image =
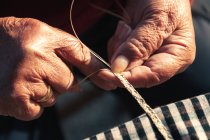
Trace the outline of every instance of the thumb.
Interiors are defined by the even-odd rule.
[[[89,78],[93,83],[99,87],[105,90],[111,90],[116,88],[116,86],[113,81],[108,81],[100,76],[100,74],[102,71],[100,70],[106,66],[91,53],[89,48],[83,44],[77,39],[74,37],[72,35],[70,41],[67,41],[65,46],[56,49],[56,54],[65,61],[73,65],[79,69],[83,74],[88,75],[97,74]]]
[[[144,61],[148,59],[155,51],[159,49],[162,44],[164,39],[168,37],[171,34],[175,27],[175,23],[172,23],[171,20],[167,20],[168,16],[166,15],[161,15],[161,17],[162,18],[158,18],[160,15],[155,15],[154,13],[154,15],[146,17],[146,18],[134,27],[131,33],[127,39],[119,46],[113,55],[111,61],[111,65],[113,72],[120,72],[131,69],[137,66],[142,65]]]
[[[60,57],[65,61],[73,65],[79,69],[80,71],[86,75],[88,75],[104,67],[104,65],[93,55],[91,53],[88,47],[86,46],[82,43],[78,39],[71,35],[69,35],[67,39],[61,43],[60,47],[55,49],[56,54]]]

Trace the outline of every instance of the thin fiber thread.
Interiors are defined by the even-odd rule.
[[[157,128],[158,130],[166,140],[171,140],[173,139],[170,133],[166,127],[164,125],[160,119],[154,111],[146,102],[144,99],[138,92],[128,81],[124,76],[118,73],[114,73],[111,71],[120,81],[127,90],[133,97],[138,103],[140,106],[146,113],[150,118]],[[74,1],[75,0],[72,0],[71,6],[70,9],[70,21],[72,29],[76,37],[81,43],[81,45],[87,46],[78,38],[77,33],[75,32],[72,20],[72,12]],[[99,55],[89,48],[89,49],[91,53],[92,54],[103,63],[111,70],[110,68],[111,68],[109,64],[102,58]]]

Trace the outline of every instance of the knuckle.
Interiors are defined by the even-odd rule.
[[[85,65],[90,63],[91,57],[90,52],[86,47],[82,45],[81,47],[80,56],[79,54],[80,58],[79,60],[81,60],[82,64],[86,64]]]
[[[134,53],[130,53],[134,56],[131,56],[135,58],[133,59],[139,59],[139,58],[144,60],[148,59],[149,55],[148,50],[146,49],[144,44],[140,41],[137,39],[133,38],[129,40],[126,44],[126,46]]]
[[[68,40],[68,46],[70,47],[66,47],[67,46],[61,45],[64,46],[64,47],[62,47],[58,49],[55,50],[63,57],[70,61],[72,64],[76,65],[80,64],[78,65],[84,65],[89,64],[91,59],[91,55],[89,49],[85,46],[78,40],[74,39],[75,40]]]
[[[12,97],[16,104],[16,107],[13,113],[15,114],[11,115],[18,119],[23,120],[27,120],[31,119],[32,116],[30,115],[30,111],[28,107],[27,108],[26,99],[24,96],[15,96],[13,95]]]
[[[23,18],[9,17],[5,17],[4,19],[3,17],[2,23],[5,30],[9,33],[11,32],[20,31],[26,27],[30,25],[31,26],[38,25],[36,24],[40,22],[37,22],[38,20],[30,18]]]
[[[34,109],[25,104],[24,105],[23,104],[17,113],[16,117],[21,120],[28,121],[33,120],[39,118],[42,113],[40,112],[42,111],[37,111]]]
[[[148,24],[146,24],[141,27],[137,32],[135,36],[136,36],[137,40],[139,40],[146,49],[149,55],[155,52],[161,45],[164,39],[164,36],[162,31],[159,31],[161,30],[156,28],[158,28],[157,26],[150,23]]]
[[[15,113],[14,116],[19,119],[27,120],[27,117],[29,120],[30,116],[30,112],[26,102],[27,102],[28,98],[27,100],[26,96],[14,94],[13,93],[12,98],[16,104],[17,106],[17,107],[14,113]]]
[[[32,105],[31,107],[32,101],[30,101],[30,99],[29,95],[22,93],[22,95],[19,91],[19,93],[13,93],[11,96],[11,98],[14,104],[13,105],[14,108],[13,109],[11,108],[10,116],[14,116],[16,118],[20,120],[28,121],[38,118],[41,114],[40,110],[36,110]],[[38,104],[37,105],[38,107]]]
[[[143,83],[143,87],[145,88],[149,88],[160,84],[164,79],[163,75],[164,76],[166,76],[161,74],[163,73],[161,73],[156,70],[151,68],[147,68],[149,73],[145,74],[145,75],[142,81],[144,81]]]

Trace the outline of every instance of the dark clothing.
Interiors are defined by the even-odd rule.
[[[210,42],[209,38],[210,34],[210,11],[208,10],[210,6],[209,0],[200,0],[198,5],[193,6],[193,18],[195,27],[197,51],[195,62],[184,72],[178,75],[161,85],[147,89],[139,89],[146,101],[153,107],[159,106],[201,94],[206,93],[210,91],[210,74],[209,76],[210,68]],[[130,120],[135,117],[139,116],[142,112],[134,99],[123,89],[119,89],[107,94],[102,94],[104,91],[97,89],[98,94],[92,94],[92,98],[88,103],[84,101],[82,106],[77,111],[71,112],[70,116],[75,116],[76,120],[83,120],[77,123],[71,123],[68,128],[72,128],[66,131],[70,139],[81,139],[95,134],[99,132],[110,128],[120,123]],[[61,132],[60,124],[54,107],[45,110],[44,114],[39,119],[29,122],[23,122],[12,118],[0,116],[0,140],[11,140],[15,139],[28,140],[62,140],[66,134]],[[106,43],[115,30],[118,19],[108,16],[106,16],[92,28],[89,29],[86,33],[81,36],[82,41],[106,59]],[[68,19],[67,16],[62,18],[62,21],[67,21],[61,25],[60,21],[54,24],[49,24],[54,26],[63,28],[69,27]],[[56,15],[56,10],[55,13],[49,13],[51,16],[51,20],[55,20],[52,16]],[[83,110],[89,108],[88,113]],[[84,113],[78,113],[81,109]],[[46,17],[45,17],[41,18],[43,22]],[[37,6],[37,13],[39,10],[39,6]],[[107,101],[102,99],[107,97]],[[100,102],[95,102],[100,98]],[[70,121],[75,122],[74,118]],[[75,109],[75,106],[71,107]],[[76,130],[79,133],[75,133]]]

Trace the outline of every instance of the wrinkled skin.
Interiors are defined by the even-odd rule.
[[[0,92],[0,115],[12,116],[18,119],[25,120],[31,120],[39,117],[45,107],[53,105],[58,95],[66,91],[71,91],[71,87],[75,80],[73,75],[68,65],[73,65],[77,67],[86,74],[100,69],[100,62],[92,56],[87,48],[81,45],[79,41],[73,36],[37,20],[28,18],[19,18],[9,17],[0,19]],[[49,98],[45,98],[48,91],[48,87],[52,88],[54,93],[53,96]],[[97,80],[92,79],[97,84]]]
[[[129,0],[126,9],[128,15],[124,14],[124,17],[130,17],[130,19],[126,18],[126,21],[120,21],[115,33],[108,43],[108,52],[113,72],[120,72],[136,87],[151,87],[163,83],[175,75],[185,70],[193,61],[195,57],[195,43],[190,4],[189,0]],[[115,81],[116,86],[121,86],[121,85],[113,74],[108,71],[100,73],[100,76],[110,81]]]
[[[95,57],[91,55],[88,49],[84,46],[73,36],[39,21],[34,19],[8,17],[10,18],[0,18],[0,98],[0,115],[5,115],[12,116],[18,119],[25,120],[31,120],[39,117],[44,108],[54,104],[58,95],[66,91],[71,91],[75,78],[70,68],[71,65],[75,66],[82,72],[87,75],[100,69],[102,64]],[[195,51],[194,34],[190,9],[190,5],[188,0],[129,0],[126,9],[131,20],[120,21],[115,33],[108,43],[108,52],[113,72],[120,72],[136,87],[150,87],[160,84],[169,79],[173,76],[183,71],[193,62],[195,55]],[[114,75],[108,70],[103,70],[90,79],[98,86],[106,90],[111,90],[121,85]],[[43,99],[46,95],[50,86],[54,93],[52,97]]]

